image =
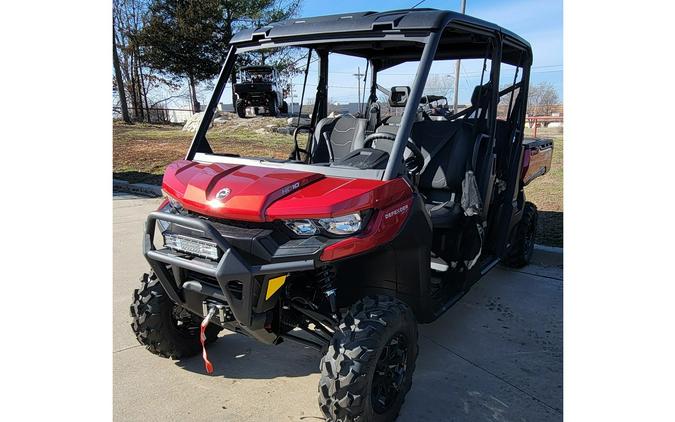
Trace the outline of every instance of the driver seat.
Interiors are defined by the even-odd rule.
[[[333,118],[325,118],[320,120],[317,125],[313,135],[311,155],[313,163],[326,163],[343,158],[351,152],[357,149],[363,148],[368,123],[368,119],[358,118],[351,115],[344,115]]]

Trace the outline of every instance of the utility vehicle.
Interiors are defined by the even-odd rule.
[[[528,42],[497,25],[458,13],[426,9],[381,12],[367,12],[290,20],[235,34],[204,117],[184,160],[168,165],[162,183],[168,199],[147,220],[143,247],[152,271],[142,276],[141,287],[133,292],[132,327],[139,341],[153,353],[174,359],[197,355],[224,328],[275,346],[288,339],[320,350],[319,406],[328,421],[382,421],[395,419],[411,386],[418,350],[418,324],[434,321],[497,263],[522,267],[531,259],[537,216],[536,207],[525,200],[523,181],[530,151],[522,141],[532,53]],[[290,47],[307,52],[307,66],[315,62],[319,72],[310,125],[297,128],[290,157],[245,157],[218,149],[228,142],[209,143],[207,129],[238,54]],[[474,60],[483,71],[471,96],[471,107],[440,119],[432,119],[419,108],[432,63],[451,70],[455,59]],[[329,62],[343,57],[366,61],[369,74],[364,118],[343,115],[327,119]],[[400,84],[389,89],[388,107],[404,111],[398,119],[382,115],[377,95],[378,82],[394,76],[386,71],[400,65],[416,70],[411,86]],[[552,145],[538,142],[538,151]]]
[[[435,95],[424,95],[421,100],[421,106],[427,115],[432,116],[438,116],[444,119],[451,115],[451,112],[448,105],[448,101],[445,96]]]
[[[276,116],[280,113],[288,113],[288,106],[284,99],[283,90],[280,84],[277,70],[270,66],[245,66],[240,69],[239,76],[240,82],[234,84],[234,90],[237,97],[235,108],[239,117],[246,118],[246,109],[249,107],[254,107],[254,114],[258,114],[263,111],[272,116]]]

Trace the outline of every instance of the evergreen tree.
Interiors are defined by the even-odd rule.
[[[226,53],[225,38],[223,32],[223,9],[220,0],[154,0],[149,7],[149,18],[138,37],[139,43],[143,46],[142,55],[145,61],[152,67],[179,78],[187,78],[190,87],[193,110],[198,113],[200,107],[196,97],[196,83],[216,76]]]

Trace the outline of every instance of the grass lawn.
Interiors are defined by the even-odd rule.
[[[113,177],[135,183],[146,183],[161,184],[162,175],[166,166],[173,161],[184,158],[194,133],[181,131],[182,125],[162,125],[139,123],[128,125],[118,122],[113,122]],[[292,149],[292,137],[269,132],[263,128],[267,125],[283,125],[286,119],[277,119],[269,117],[259,117],[254,119],[233,119],[224,124],[215,126],[206,134],[214,151],[257,156],[270,156],[278,158],[286,158]],[[554,137],[554,151],[552,168],[548,174],[538,178],[525,188],[527,200],[535,203],[540,211],[537,238],[537,243],[553,246],[562,246],[563,186],[563,138],[561,134],[545,134],[540,128],[538,135],[544,137]]]
[[[113,122],[113,177],[128,181],[161,184],[161,177],[166,166],[173,161],[184,158],[194,133],[181,131],[182,125],[162,125],[139,123],[128,125],[118,122]],[[263,118],[242,120],[237,119],[222,125],[215,125],[208,133],[209,143],[215,151],[257,156],[270,156],[278,158],[286,158],[292,149],[292,137],[284,135],[268,132],[263,129],[265,124],[281,125],[285,119]],[[257,120],[255,130],[250,122]]]
[[[554,142],[554,150],[551,169],[547,174],[536,179],[525,187],[526,200],[534,203],[538,207],[539,215],[536,243],[559,247],[563,247],[563,134],[552,133],[548,134],[539,129],[538,137],[552,138]],[[526,135],[531,135],[530,131],[526,129]]]

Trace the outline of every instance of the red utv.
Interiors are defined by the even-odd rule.
[[[530,154],[550,151],[552,144],[540,141],[524,146],[523,131],[532,53],[528,42],[495,24],[445,10],[416,9],[380,13],[368,12],[291,20],[235,34],[205,116],[185,159],[169,164],[162,183],[168,199],[147,218],[143,251],[151,268],[133,294],[132,327],[139,341],[155,354],[176,359],[196,355],[224,328],[273,345],[289,339],[322,351],[319,405],[328,421],[381,421],[394,420],[410,387],[418,351],[418,323],[430,323],[466,293],[471,286],[499,262],[514,266],[525,266],[531,258],[538,210],[524,199],[523,183],[547,171],[551,161],[530,160]],[[238,54],[287,47],[305,49],[308,62],[318,61],[318,80],[310,126],[297,128],[289,158],[245,157],[219,150],[208,142],[208,127]],[[483,70],[466,109],[433,119],[419,107],[432,62],[476,59]],[[369,76],[363,118],[347,115],[328,119],[329,61],[341,55],[367,62]],[[391,88],[385,104],[377,99],[378,78],[385,78],[387,69],[417,64],[411,86],[400,84]],[[402,112],[387,116],[380,112],[385,107]]]

